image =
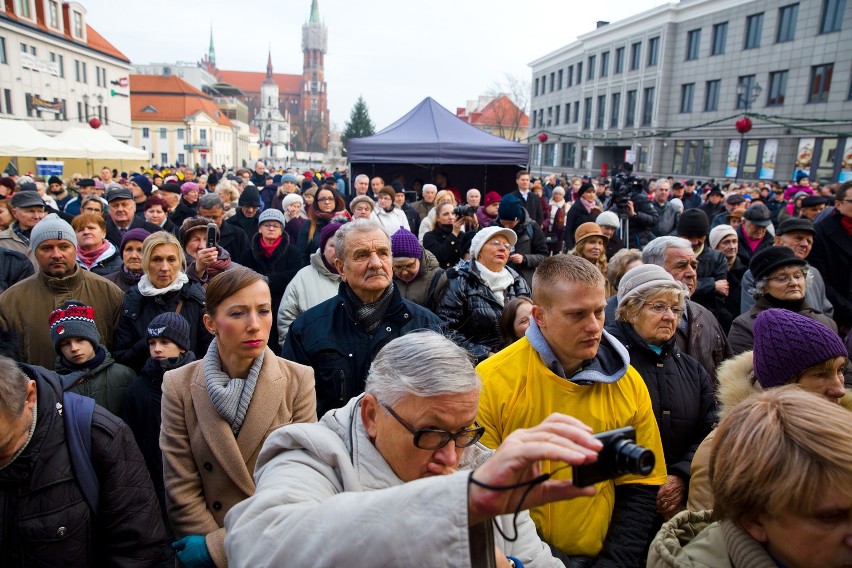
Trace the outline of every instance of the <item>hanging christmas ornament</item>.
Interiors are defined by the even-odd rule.
[[[101,122],[98,118],[94,117],[89,120],[88,124],[89,124],[91,128],[96,129],[97,129],[101,126]]]
[[[735,125],[736,129],[739,133],[744,134],[748,133],[752,128],[752,121],[748,117],[744,117],[736,121]]]

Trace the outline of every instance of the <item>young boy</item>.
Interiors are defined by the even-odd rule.
[[[123,418],[123,403],[125,391],[136,375],[131,369],[115,362],[109,352],[100,342],[100,336],[95,324],[95,309],[76,300],[68,300],[58,309],[53,311],[49,317],[50,333],[57,356],[55,369],[62,379],[63,390],[69,391],[92,398],[95,402],[120,418]]]

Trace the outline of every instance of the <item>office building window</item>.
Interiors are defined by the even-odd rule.
[[[625,127],[634,126],[635,122],[635,117],[637,101],[637,90],[629,90],[627,93],[626,105],[625,122]]]
[[[4,99],[6,111],[9,114],[13,114],[12,99],[12,94],[10,89],[4,89]]]
[[[713,145],[713,140],[675,140],[673,172],[677,175],[695,175],[708,176],[709,174],[711,152]]]
[[[693,101],[695,82],[681,85],[681,90],[680,113],[691,113],[693,109]]]
[[[142,138],[150,138],[150,128],[148,127],[143,127],[142,130]]]
[[[0,64],[7,64],[8,62],[7,58],[6,45],[5,38],[0,36]]]
[[[565,167],[573,167],[574,165],[576,154],[576,147],[574,143],[561,143],[560,162],[560,166]]]
[[[587,74],[587,79],[592,81],[595,77],[595,66],[596,56],[592,55],[588,57]]]
[[[647,67],[656,66],[658,62],[659,51],[659,47],[660,37],[655,37],[650,39],[648,44]]]
[[[554,125],[559,125],[560,123],[560,117],[561,105],[558,105],[554,107]]]
[[[697,29],[687,32],[687,40],[686,61],[697,60],[699,56],[700,44],[701,29]]]
[[[581,84],[582,80],[583,63],[578,61],[577,66],[576,82],[578,85]]]
[[[592,106],[592,97],[586,97],[584,100],[584,113],[583,126],[584,130],[588,130],[591,128]]]
[[[608,76],[609,72],[609,66],[610,52],[609,51],[601,53],[600,70],[600,77],[604,77]]]
[[[59,77],[63,78],[65,77],[64,70],[64,59],[63,55],[54,53],[55,52],[50,52],[49,57],[51,62],[56,63]]]
[[[579,108],[580,104],[579,100],[574,102],[573,115],[573,123],[576,124],[579,122]]]
[[[762,30],[763,19],[764,13],[760,13],[754,15],[748,16],[746,22],[746,32],[745,36],[744,49],[749,49],[758,48],[760,45]]]
[[[823,5],[820,23],[820,33],[822,34],[840,31],[845,11],[846,0],[823,0]]]
[[[723,22],[713,26],[713,35],[711,51],[712,56],[725,54],[726,45],[728,22]]]
[[[780,106],[784,104],[788,71],[783,71],[771,72],[769,76],[769,90],[767,102],[767,106]]]
[[[738,91],[739,89],[739,85],[744,85],[744,94],[740,95],[738,92],[736,95],[736,109],[746,109],[747,107],[751,107],[751,99],[747,100],[751,95],[754,86],[756,82],[756,75],[747,75],[738,77]]]
[[[641,42],[631,44],[631,54],[630,69],[631,71],[639,69],[641,60]]]
[[[574,78],[574,67],[573,65],[569,65],[567,71],[567,87],[569,87],[573,86]]]
[[[620,47],[615,50],[615,55],[614,74],[618,74],[623,72],[624,64],[624,59],[625,47]]]
[[[81,102],[77,102],[77,114],[78,122],[84,122],[84,116],[83,105]]]
[[[538,96],[539,94],[539,78],[535,78],[534,83],[534,96]]]
[[[557,77],[557,85],[558,90],[561,90],[563,86],[563,71],[561,68],[558,72]]]
[[[548,127],[552,125],[553,115],[553,108],[548,106],[547,111],[547,120],[546,124]]]
[[[604,128],[605,122],[605,105],[606,95],[599,95],[597,98],[597,109],[596,128],[600,129]]]
[[[642,116],[642,126],[646,126],[651,125],[653,117],[654,98],[655,88],[653,87],[644,88],[644,94]]]
[[[706,82],[705,89],[705,94],[704,111],[707,112],[718,111],[718,104],[720,89],[720,80],[711,80]]]
[[[611,96],[611,113],[610,128],[618,128],[620,107],[620,103],[621,93],[613,93]]]
[[[551,72],[550,77],[550,85],[549,92],[553,92],[555,87],[555,72]]]
[[[799,3],[789,5],[779,8],[778,26],[776,36],[776,43],[780,43],[794,40],[796,27]]]
[[[167,139],[167,128],[163,127],[162,127],[160,128],[159,129],[159,137],[162,141],[163,140]]]
[[[57,0],[50,0],[48,3],[48,22],[49,26],[55,29],[59,29],[59,4]]]
[[[811,67],[810,85],[808,99],[808,103],[816,103],[827,102],[829,94],[833,70],[833,63]]]
[[[183,128],[179,128],[176,130],[176,134],[177,140],[184,140],[185,136],[185,129]]]

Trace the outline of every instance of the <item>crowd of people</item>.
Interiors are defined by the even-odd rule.
[[[852,182],[819,186],[800,171],[789,184],[639,178],[626,169],[612,178],[516,175],[514,187],[460,190],[441,171],[428,183],[335,172],[275,170],[258,161],[253,169],[150,168],[130,175],[104,167],[95,177],[0,177],[0,562],[4,566],[52,565],[227,566],[447,565],[496,566],[845,566],[852,557],[852,463],[848,435],[852,430]],[[645,469],[616,465],[608,433],[625,431],[653,457]],[[583,469],[610,469],[583,486]]]

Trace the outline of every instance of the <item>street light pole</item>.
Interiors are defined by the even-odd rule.
[[[759,83],[744,82],[740,82],[737,86],[736,92],[743,103],[745,111],[744,116],[748,116],[751,105],[760,95],[762,88]],[[739,161],[737,168],[737,173],[734,181],[737,181],[740,172],[742,168],[745,155],[744,136],[746,131],[741,131]]]

